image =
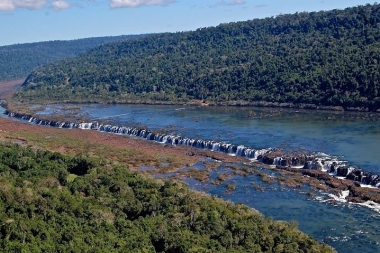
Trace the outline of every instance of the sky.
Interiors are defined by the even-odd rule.
[[[305,11],[316,11],[337,9],[375,3],[377,1],[363,0],[224,0],[84,0],[0,0],[0,46],[6,45],[55,40],[69,40],[81,38],[167,32],[190,31],[205,27],[215,26],[222,23],[251,20],[257,18],[262,18]]]

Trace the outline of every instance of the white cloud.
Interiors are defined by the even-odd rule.
[[[56,11],[57,11],[70,8],[70,4],[67,2],[63,0],[57,0],[52,2],[52,9]]]
[[[120,8],[124,7],[131,8],[143,6],[148,6],[159,5],[163,6],[171,4],[175,2],[175,0],[110,0],[110,7],[113,8]]]
[[[15,9],[15,7],[13,3],[13,1],[9,0],[0,0],[0,11],[11,11]]]
[[[94,3],[97,0],[34,0],[0,0],[0,11],[12,11],[20,8],[25,9],[34,10],[41,9],[47,6],[56,11],[67,9],[74,6],[81,7],[80,2]],[[145,6],[165,6],[173,3],[178,0],[109,0],[109,6],[112,8],[124,8],[122,7],[131,8]],[[236,1],[243,1],[241,0],[233,0]]]
[[[46,4],[47,0],[0,0],[0,11],[11,11],[17,8],[24,8],[32,10],[39,9],[40,9]]]
[[[51,8],[56,11],[69,8],[71,7],[71,4],[65,0],[0,0],[0,11],[12,11],[18,8],[22,8],[31,10],[35,10],[40,9],[46,6],[48,2],[51,2]]]

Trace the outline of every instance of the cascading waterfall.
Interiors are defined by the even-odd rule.
[[[5,112],[9,117],[13,117],[21,119],[33,124],[49,126],[60,128],[77,128],[85,130],[95,130],[103,132],[134,136],[165,144],[190,146],[202,149],[206,149],[218,152],[227,153],[227,154],[245,157],[249,159],[258,159],[266,153],[272,150],[271,148],[258,150],[246,147],[242,145],[237,146],[229,143],[206,140],[198,139],[193,139],[169,134],[155,133],[147,129],[134,128],[130,127],[109,125],[96,122],[70,123],[64,122],[58,122],[43,120],[27,115],[23,115],[7,111]]]
[[[334,159],[327,155],[322,153],[318,153],[307,156],[303,155],[291,156],[281,156],[265,159],[270,154],[277,150],[272,148],[262,149],[255,149],[239,145],[234,145],[230,143],[209,140],[195,139],[174,135],[160,133],[156,133],[144,128],[139,128],[101,124],[96,122],[71,123],[67,122],[42,120],[32,116],[6,111],[4,113],[10,117],[21,119],[32,124],[71,129],[76,128],[86,130],[94,130],[102,132],[112,133],[122,135],[134,136],[164,144],[189,146],[201,149],[205,149],[217,152],[227,153],[226,154],[244,157],[251,160],[257,160],[264,163],[278,166],[308,169],[312,169],[324,171],[332,176],[340,177],[359,182],[363,184],[380,188],[380,176],[352,166],[348,166],[345,162]]]

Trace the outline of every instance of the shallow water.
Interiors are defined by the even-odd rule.
[[[242,203],[252,207],[269,217],[273,217],[275,220],[296,221],[300,229],[320,241],[331,245],[339,252],[351,253],[364,252],[380,252],[380,214],[360,205],[336,201],[329,195],[312,189],[306,186],[299,188],[293,188],[280,185],[276,183],[267,184],[262,182],[258,176],[252,175],[245,177],[236,175],[219,185],[214,185],[209,182],[201,183],[193,179],[186,178],[184,179],[192,188],[207,192],[211,195],[215,196],[238,203]],[[232,184],[236,186],[236,189],[232,191],[227,191],[227,184]],[[213,172],[214,178],[217,172],[227,172],[223,167]],[[202,169],[202,163],[194,166],[196,168]],[[274,172],[266,171],[270,174]]]
[[[162,130],[185,137],[209,140],[224,141],[257,149],[273,147],[289,150],[305,150],[316,153],[321,152],[345,161],[352,165],[361,167],[365,170],[380,173],[380,125],[379,114],[318,111],[306,110],[294,110],[271,108],[235,107],[200,107],[129,105],[80,105],[79,112],[87,117],[89,121],[99,121],[120,126],[146,126],[151,130]],[[305,187],[295,189],[275,184],[264,184],[254,174],[247,177],[235,176],[220,185],[213,185],[209,183],[200,183],[190,179],[185,179],[192,188],[198,189],[234,202],[244,203],[277,220],[297,221],[300,229],[319,240],[330,244],[340,252],[380,252],[380,214],[366,207],[335,201],[329,195]],[[45,108],[40,114],[70,113],[59,105],[52,105]],[[229,182],[235,184],[237,189],[226,194],[226,186]],[[265,191],[257,190],[257,184]]]
[[[326,153],[347,161],[352,165],[358,166],[368,171],[380,173],[380,114],[319,111],[269,108],[241,107],[192,107],[170,106],[128,105],[93,105],[81,105],[81,112],[91,120],[102,121],[121,126],[147,126],[150,130],[165,129],[185,137],[210,140],[225,141],[237,145],[243,145],[257,149],[272,147],[280,147],[286,150],[305,150]],[[60,105],[51,105],[39,114],[66,113],[69,111],[62,111]]]

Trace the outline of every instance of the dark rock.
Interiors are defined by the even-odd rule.
[[[289,158],[282,158],[280,161],[280,166],[284,167],[288,167],[290,164]]]
[[[321,165],[318,161],[314,160],[312,161],[306,161],[304,167],[304,169],[318,170],[322,170],[322,166]]]
[[[363,173],[361,169],[355,168],[354,170],[349,173],[346,177],[346,179],[353,180],[353,181],[357,181],[361,182],[362,176]]]
[[[341,166],[337,168],[336,171],[336,175],[340,177],[346,177],[349,171],[349,168],[345,166]]]
[[[291,166],[296,166],[298,167],[303,166],[305,165],[307,161],[306,156],[302,155],[294,157],[291,158]]]
[[[329,173],[336,173],[336,168],[337,170],[336,166],[337,166],[336,162],[333,162],[330,167]]]

